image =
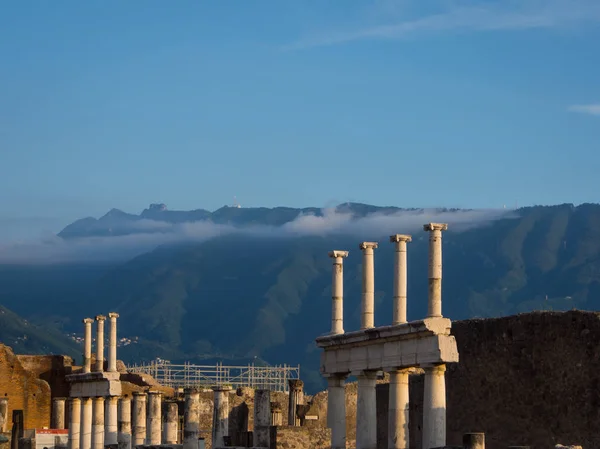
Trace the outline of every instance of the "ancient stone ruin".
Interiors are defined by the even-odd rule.
[[[447,224],[430,223],[423,227],[430,234],[428,315],[425,319],[407,322],[407,273],[406,248],[411,239],[410,235],[394,235],[389,238],[396,245],[393,320],[391,325],[374,327],[374,251],[379,245],[374,242],[362,242],[359,247],[363,253],[363,281],[360,330],[345,332],[343,325],[343,259],[350,254],[346,251],[332,251],[328,254],[333,260],[332,297],[332,325],[330,333],[317,339],[317,345],[324,350],[321,357],[321,371],[328,381],[328,407],[327,422],[332,432],[331,449],[346,449],[346,421],[345,380],[350,374],[358,379],[358,391],[356,421],[356,449],[377,449],[376,379],[379,371],[390,373],[388,440],[388,449],[407,449],[409,445],[409,369],[420,368],[425,370],[422,449],[428,449],[446,446],[446,403],[445,376],[446,364],[458,362],[458,353],[455,338],[450,335],[451,321],[442,316],[441,288],[442,284],[442,231],[447,230]]]

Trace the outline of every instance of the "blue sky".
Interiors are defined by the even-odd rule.
[[[101,215],[113,207],[136,213],[152,202],[165,202],[171,209],[216,208],[232,203],[234,194],[243,206],[328,206],[347,201],[400,206],[497,207],[518,205],[597,202],[600,161],[600,64],[597,57],[600,38],[600,2],[596,0],[429,0],[183,1],[41,1],[4,3],[0,8],[0,201],[0,231],[10,233],[56,231],[77,217]]]

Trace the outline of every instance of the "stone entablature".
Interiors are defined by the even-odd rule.
[[[321,372],[325,375],[356,373],[365,370],[379,370],[388,371],[407,368],[458,362],[459,358],[455,337],[450,335],[451,321],[446,318],[426,318],[426,319],[398,325],[384,326],[336,335],[330,335],[317,338],[317,345],[325,350],[321,355]]]

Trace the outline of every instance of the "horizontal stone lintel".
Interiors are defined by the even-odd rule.
[[[110,381],[120,380],[120,372],[91,372],[89,373],[82,373],[72,374],[65,376],[66,382],[94,382],[103,380]]]
[[[70,393],[70,397],[87,398],[117,396],[121,396],[122,392],[121,384],[120,380],[115,380],[99,379],[94,381],[76,382],[71,381]]]
[[[368,344],[360,343],[326,347],[321,355],[321,374],[326,375],[341,375],[366,371],[391,371],[414,367],[423,367],[449,363],[455,363],[459,361],[459,356],[454,336],[431,334],[412,339],[382,340],[371,340]]]
[[[450,335],[451,325],[451,319],[440,317],[438,318],[429,318],[396,325],[390,325],[355,331],[334,335],[329,334],[321,336],[316,339],[317,346],[324,348],[332,346],[354,346],[361,343],[369,344],[372,340],[385,340],[394,341],[420,338],[424,336],[439,335]]]

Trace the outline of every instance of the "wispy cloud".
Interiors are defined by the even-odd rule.
[[[600,103],[596,104],[578,105],[573,105],[568,107],[568,111],[572,112],[581,113],[597,116],[600,116]]]
[[[293,49],[332,45],[367,39],[400,39],[420,34],[456,31],[469,31],[476,32],[500,30],[514,30],[567,27],[588,23],[600,23],[600,0],[484,0],[474,1],[458,0],[451,2],[438,2],[434,11],[426,14],[400,17],[393,19],[388,19],[388,23],[383,23],[347,29],[331,29],[303,37],[284,48]]]
[[[55,236],[48,237],[41,241],[33,241],[0,246],[0,263],[25,264],[43,264],[77,262],[123,261],[152,250],[159,245],[182,242],[201,242],[222,236],[240,234],[258,238],[295,238],[307,236],[347,235],[368,240],[387,236],[396,233],[407,233],[418,232],[423,224],[429,222],[447,222],[453,231],[463,231],[475,226],[480,226],[503,217],[511,216],[511,211],[502,210],[471,210],[442,212],[434,210],[404,211],[392,214],[374,213],[361,218],[355,218],[350,214],[327,209],[322,216],[302,215],[280,227],[258,225],[241,227],[217,224],[207,221],[181,223],[177,224],[146,221],[141,227],[139,222],[132,225],[136,233],[122,236],[81,238],[69,240],[64,240]]]

